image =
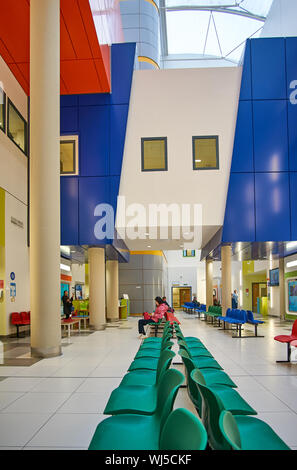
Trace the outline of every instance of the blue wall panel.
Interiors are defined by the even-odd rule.
[[[230,175],[229,189],[227,201],[227,209],[225,215],[223,234],[223,240],[228,240],[229,242],[244,241],[255,241],[255,211],[254,196],[255,192],[254,187],[254,175],[251,173],[247,174],[243,173],[235,173]]]
[[[61,205],[61,245],[78,245],[79,242],[78,237],[78,229],[79,225],[78,216],[78,203],[79,199],[78,192],[78,179],[75,177],[62,176],[61,179],[61,187],[60,191]]]
[[[286,99],[287,95],[286,88],[285,46],[285,38],[260,38],[260,39],[251,39],[252,65],[252,89],[253,99]]]
[[[109,167],[109,144],[110,122],[110,106],[88,106],[88,107],[79,107],[80,131],[80,155],[84,155],[80,163],[80,176],[107,176]]]
[[[243,67],[242,78],[240,94],[240,100],[251,100],[252,98],[252,88],[251,67],[251,41],[247,39],[245,50]]]
[[[289,173],[285,172],[281,173],[259,173],[255,175],[256,225],[256,241],[286,241],[291,239],[290,218],[290,205],[289,182]]]
[[[100,244],[100,241],[97,240],[94,234],[95,225],[99,218],[95,217],[94,212],[97,205],[102,204],[110,204],[110,183],[108,177],[90,177],[88,178],[79,178],[79,244],[81,245]],[[101,244],[105,242],[101,240]]]
[[[285,100],[273,101],[254,101],[253,105],[254,117],[254,141],[255,163],[255,171],[288,171],[288,143],[287,120],[287,103]]]
[[[288,123],[289,145],[289,166],[291,171],[297,171],[297,105],[294,105],[289,102],[288,103]]]
[[[121,171],[124,149],[126,130],[126,125],[128,116],[128,112],[129,108],[128,105],[112,105],[110,109],[110,126],[111,130],[110,137],[110,175],[120,175]]]
[[[123,44],[116,44],[111,47],[112,51],[111,58],[112,82],[112,89],[111,104],[129,104],[133,72],[135,56],[135,50],[136,46],[135,43],[125,43]]]
[[[297,80],[297,39],[296,37],[292,37],[290,38],[286,38],[286,55],[287,77],[287,98],[289,99],[291,92],[290,86],[291,82]]]
[[[251,101],[240,101],[238,111],[237,121],[234,144],[233,153],[231,172],[250,172],[254,171],[253,141],[253,126],[252,105]]]
[[[290,188],[291,210],[291,240],[296,241],[297,239],[297,172],[291,172],[290,175]]]
[[[78,108],[76,107],[65,107],[62,113],[61,114],[60,125],[60,129],[61,135],[69,133],[78,133],[79,129],[78,112]]]
[[[62,222],[61,244],[70,244],[89,245],[111,243],[111,239],[99,241],[95,238],[94,229],[97,219],[94,215],[94,210],[97,205],[103,203],[111,204],[116,211],[125,139],[127,121],[135,55],[135,43],[128,44],[114,44],[111,49],[111,69],[112,93],[65,96],[61,96],[61,133],[79,134],[79,164],[80,174],[76,177],[61,177],[62,192],[61,209],[63,214],[67,214]],[[76,200],[73,199],[74,187],[76,187]]]

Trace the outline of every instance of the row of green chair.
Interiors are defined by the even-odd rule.
[[[166,322],[162,338],[153,337],[145,339],[138,351],[127,373],[122,380],[119,387],[112,392],[105,409],[104,414],[112,415],[98,425],[88,450],[205,450],[207,443],[207,434],[200,420],[186,409],[179,409],[172,411],[177,393],[185,378],[181,372],[170,368],[171,363],[175,354],[171,351],[173,330],[170,324]]]
[[[196,409],[208,434],[208,441],[211,448],[217,450],[289,450],[289,448],[271,428],[268,424],[254,417],[257,413],[240,395],[236,390],[237,386],[223,370],[199,339],[194,337],[184,337],[178,324],[174,325],[180,348],[179,353],[185,366],[188,394]]]
[[[209,311],[205,312],[206,321],[209,316],[212,320],[212,323],[214,323],[214,322],[218,317],[222,315],[222,307],[220,306],[209,306],[208,310]]]

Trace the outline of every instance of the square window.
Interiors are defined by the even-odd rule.
[[[142,138],[141,141],[142,165],[142,171],[167,171],[167,137],[161,138]]]
[[[73,137],[68,136],[61,138],[60,144],[60,171],[61,175],[78,175],[78,140],[77,136]]]
[[[0,128],[4,133],[5,131],[5,127],[6,109],[6,96],[3,90],[0,87]]]
[[[7,133],[9,138],[17,145],[20,150],[27,155],[27,123],[20,113],[11,101],[8,98],[8,126]]]
[[[219,169],[219,140],[218,136],[200,136],[196,137],[193,137],[193,170],[215,170]]]

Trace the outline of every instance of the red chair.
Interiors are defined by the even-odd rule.
[[[274,340],[275,340],[282,343],[286,343],[287,345],[287,360],[285,361],[275,361],[278,363],[286,363],[290,362],[291,354],[291,342],[297,340],[297,320],[295,320],[292,329],[292,331],[291,335],[280,335],[275,337]]]
[[[11,321],[12,325],[16,326],[17,330],[17,337],[19,337],[19,327],[23,325],[21,318],[20,313],[16,312],[13,312],[11,315]]]
[[[23,325],[30,325],[30,317],[28,313],[29,312],[20,312],[20,315],[22,322]]]

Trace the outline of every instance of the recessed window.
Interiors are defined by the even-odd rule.
[[[8,98],[8,128],[7,130],[8,136],[19,148],[21,150],[27,155],[27,123],[20,113],[11,101]]]
[[[200,136],[196,137],[193,137],[193,170],[213,170],[219,169],[219,141],[218,136]]]
[[[6,108],[6,96],[3,90],[0,87],[0,128],[4,133],[5,131],[5,126]]]
[[[61,175],[74,175],[78,174],[78,140],[77,136],[73,137],[66,136],[61,138],[60,145],[60,171]]]
[[[167,171],[167,137],[161,138],[141,138],[142,163],[142,171]]]

